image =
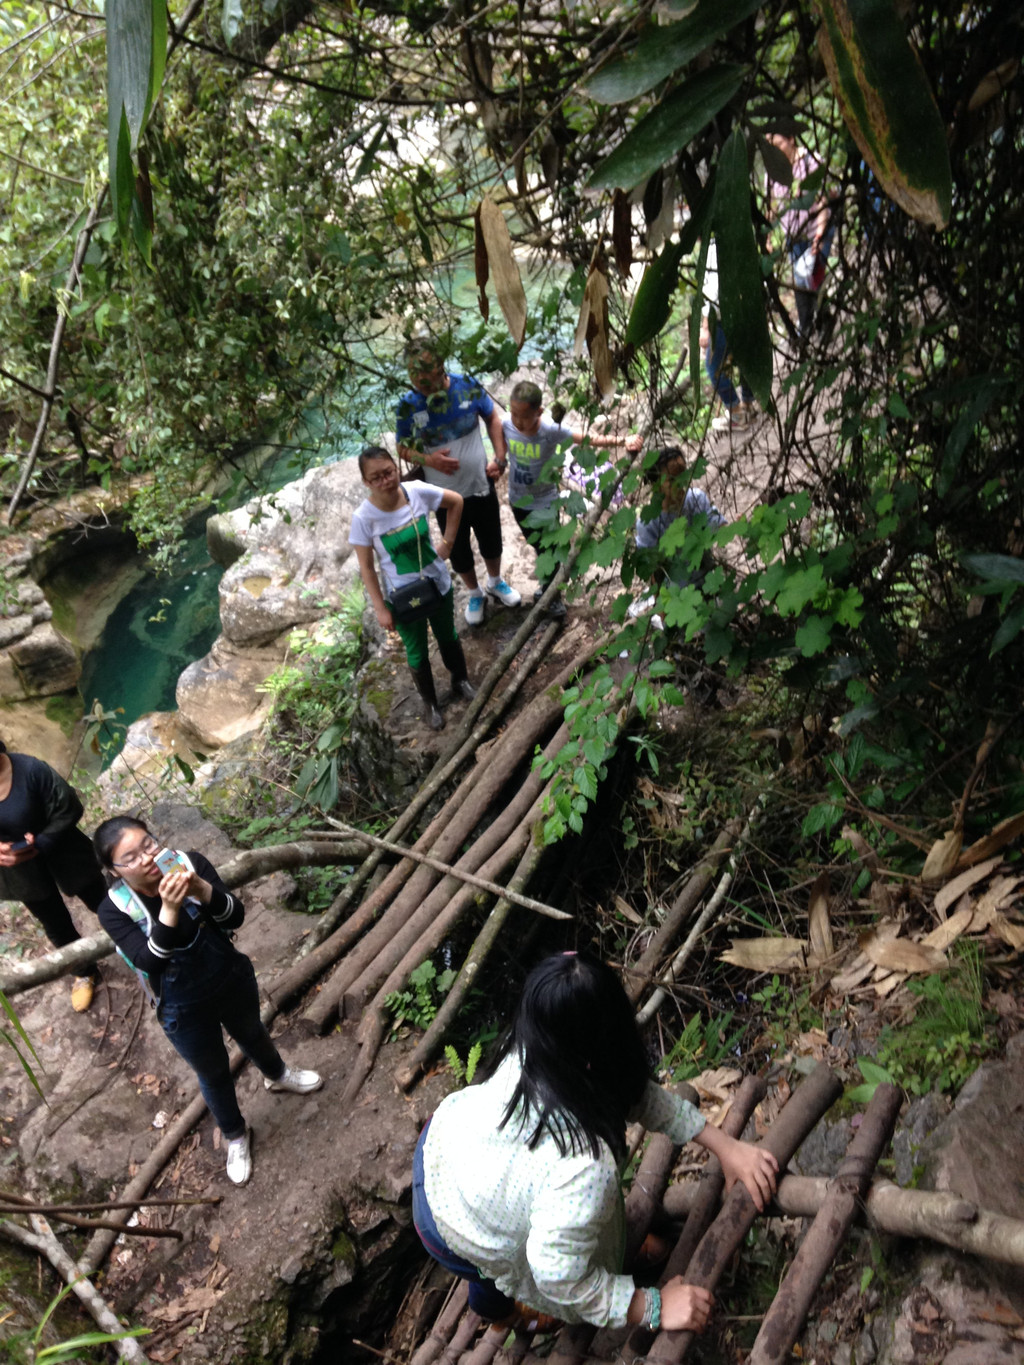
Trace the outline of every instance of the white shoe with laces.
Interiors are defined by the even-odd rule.
[[[226,1172],[229,1179],[238,1186],[246,1184],[252,1176],[251,1129],[247,1126],[244,1134],[238,1138],[230,1140],[227,1147]]]
[[[323,1084],[323,1080],[319,1073],[308,1069],[294,1068],[287,1066],[282,1076],[276,1080],[264,1078],[265,1088],[270,1091],[303,1094],[311,1093],[321,1088]]]
[[[521,594],[507,583],[503,578],[499,577],[495,582],[486,582],[483,590],[486,595],[508,608],[518,607],[521,603]]]

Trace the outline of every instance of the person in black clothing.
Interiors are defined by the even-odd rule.
[[[94,913],[106,894],[106,885],[89,838],[76,827],[84,812],[76,791],[48,764],[32,756],[9,752],[0,740],[0,898],[21,901],[40,924],[53,946],[60,949],[80,938],[61,893],[78,896]],[[87,1010],[91,1004],[99,973],[94,965],[89,973],[72,980],[72,1006],[78,1013]]]
[[[95,831],[94,844],[101,863],[117,875],[97,914],[121,955],[144,977],[157,998],[157,1015],[169,1041],[197,1074],[201,1092],[227,1142],[227,1174],[235,1184],[246,1184],[252,1173],[251,1132],[239,1110],[222,1027],[263,1074],[267,1089],[304,1094],[319,1089],[323,1081],[317,1072],[287,1067],[261,1020],[256,976],[250,959],[233,947],[228,934],[244,922],[244,903],[229,892],[208,860],[197,852],[180,853],[164,850],[141,820],[123,816],[105,820]]]

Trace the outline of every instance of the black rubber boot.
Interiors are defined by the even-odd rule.
[[[466,660],[461,642],[456,640],[451,643],[439,646],[442,660],[449,670],[452,695],[471,701],[475,696],[477,691],[468,681]]]
[[[417,690],[423,702],[423,715],[432,730],[444,729],[445,721],[438,704],[430,665],[428,661],[418,669],[411,670],[414,678]]]

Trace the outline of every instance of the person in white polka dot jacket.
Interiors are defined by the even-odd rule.
[[[524,1309],[569,1323],[704,1330],[712,1307],[712,1294],[676,1276],[660,1290],[639,1288],[621,1269],[624,1244],[624,1214],[618,1165],[625,1160],[625,1125],[634,1120],[681,1143],[692,1140],[719,1157],[729,1188],[739,1178],[760,1211],[776,1190],[777,1164],[771,1153],[706,1126],[698,1110],[653,1082],[632,1007],[616,974],[606,965],[583,954],[565,953],[542,961],[528,976],[511,1030],[490,1078],[444,1099],[421,1136],[414,1161],[413,1219],[424,1246],[436,1260],[469,1281],[470,1307],[484,1318],[503,1324]]]

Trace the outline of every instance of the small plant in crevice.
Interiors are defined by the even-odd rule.
[[[431,960],[427,959],[411,972],[406,989],[392,992],[385,997],[385,1005],[394,1017],[392,1038],[405,1023],[425,1030],[436,1016],[441,1003],[458,974],[451,968],[446,968],[439,973]]]
[[[450,1069],[460,1087],[472,1084],[482,1054],[483,1046],[482,1041],[478,1040],[471,1045],[464,1063],[453,1045],[449,1044],[445,1046],[444,1053]]]
[[[730,1011],[704,1020],[698,1012],[692,1016],[670,1051],[663,1060],[661,1070],[668,1072],[673,1083],[689,1080],[703,1072],[734,1061],[745,1030],[739,1026],[730,1033],[729,1028],[735,1014]]]

